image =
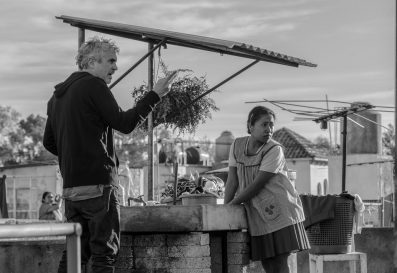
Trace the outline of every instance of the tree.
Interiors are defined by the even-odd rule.
[[[19,123],[20,128],[24,130],[26,136],[31,137],[33,142],[37,144],[37,143],[42,142],[42,140],[44,132],[46,120],[45,118],[38,115],[34,116],[36,115],[31,114],[25,119],[27,120],[21,120]]]
[[[23,133],[18,123],[21,115],[14,109],[9,106],[0,106],[0,160],[2,164],[7,162],[14,163],[18,151],[19,145],[23,140]]]
[[[393,156],[394,159],[395,153],[395,132],[394,127],[392,124],[388,124],[387,128],[388,127],[389,129],[384,132],[383,133],[382,137],[383,151],[384,154]]]
[[[43,146],[42,141],[46,119],[38,115],[31,114],[25,119],[21,119],[21,114],[9,106],[0,106],[0,158],[1,164],[8,165],[26,163],[33,160],[36,161],[44,161],[57,159],[56,157],[47,152]]]
[[[318,135],[314,141],[314,145],[315,144],[317,148],[328,149],[330,149],[330,145],[329,141],[327,137],[323,136],[320,135],[319,137]]]
[[[46,118],[39,115],[30,114],[26,119],[22,119],[19,123],[20,127],[23,131],[25,140],[24,143],[24,147],[25,151],[29,154],[27,156],[28,160],[40,161],[44,161],[57,160],[57,156],[53,155],[46,150],[43,145],[43,138],[45,127],[46,122]]]

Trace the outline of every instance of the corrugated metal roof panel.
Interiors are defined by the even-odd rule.
[[[164,39],[167,39],[166,43],[179,46],[194,48],[202,50],[210,51],[247,58],[252,59],[257,59],[264,61],[297,67],[301,65],[312,67],[316,67],[317,65],[298,58],[264,49],[243,43],[219,39],[202,36],[169,31],[145,27],[111,22],[67,16],[63,15],[55,18],[63,20],[63,22],[71,24],[73,26],[121,37],[148,42],[149,41],[158,42]]]

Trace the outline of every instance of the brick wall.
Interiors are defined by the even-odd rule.
[[[205,273],[222,272],[223,264],[227,263],[228,273],[254,273],[254,271],[247,271],[249,260],[249,235],[245,232],[209,233],[195,232],[194,233],[178,234],[123,234],[121,240],[121,247],[120,252],[116,266],[116,273]],[[227,257],[222,255],[222,244],[227,247]]]
[[[122,235],[120,252],[116,268],[117,273],[202,273],[211,273],[211,263],[209,233],[199,233],[175,234],[144,234]]]
[[[226,237],[227,247],[226,245],[227,253],[227,261],[228,273],[247,273],[247,266],[249,263],[249,236],[247,232],[235,231],[237,232],[227,232]]]

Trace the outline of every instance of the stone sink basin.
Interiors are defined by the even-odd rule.
[[[156,206],[141,206],[121,207],[121,231],[124,232],[188,232],[214,231],[236,230],[247,229],[246,215],[243,205],[193,205],[189,206],[181,205],[160,205]]]

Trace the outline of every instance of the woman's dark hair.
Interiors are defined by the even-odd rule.
[[[45,199],[49,193],[50,194],[52,193],[47,191],[43,193],[42,198],[42,203],[44,203]]]
[[[262,106],[255,106],[249,113],[247,123],[247,130],[248,134],[251,134],[250,127],[250,126],[255,124],[255,122],[263,116],[266,115],[272,115],[275,120],[276,118],[275,113],[270,109],[266,107]]]

